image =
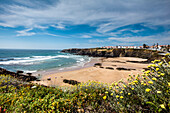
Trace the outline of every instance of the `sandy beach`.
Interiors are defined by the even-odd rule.
[[[90,66],[73,70],[68,70],[64,72],[59,72],[51,74],[46,75],[41,77],[41,81],[37,82],[37,81],[33,83],[36,83],[51,86],[69,86],[69,84],[63,82],[64,79],[71,80],[75,80],[79,82],[86,82],[90,80],[99,81],[99,82],[108,83],[113,83],[114,81],[118,81],[122,79],[123,79],[125,82],[129,74],[133,74],[138,75],[136,74],[141,74],[145,67],[146,69],[148,65],[147,63],[140,63],[143,61],[147,61],[147,59],[138,58],[130,57],[117,57],[115,58],[101,58],[100,61],[94,62],[92,63],[98,63],[98,62],[102,64],[101,67],[99,66],[94,67],[94,66],[89,67],[91,66],[89,64],[85,64]],[[50,76],[51,80],[47,80]],[[123,67],[123,70],[119,70],[122,69]]]

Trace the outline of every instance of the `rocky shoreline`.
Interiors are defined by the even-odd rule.
[[[146,62],[149,62],[155,59],[161,59],[162,57],[163,56],[159,54],[160,52],[152,50],[142,49],[107,49],[97,48],[81,49],[74,48],[70,49],[65,49],[60,52],[75,54],[76,55],[86,55],[92,57],[105,57],[109,58],[118,57],[135,57],[147,59],[149,60]]]
[[[20,80],[28,82],[32,81],[37,80],[37,77],[33,76],[30,75],[33,73],[30,73],[24,74],[23,71],[18,71],[15,73],[16,72],[12,72],[2,68],[0,68],[0,76],[2,74],[6,75],[10,75]]]

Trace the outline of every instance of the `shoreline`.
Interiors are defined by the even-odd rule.
[[[39,78],[40,79],[45,76],[58,73],[65,72],[74,71],[79,70],[85,68],[91,67],[96,63],[101,63],[101,59],[104,59],[100,57],[92,57],[90,60],[90,61],[84,63],[83,66],[73,65],[69,67],[57,68],[50,69],[44,70],[39,71],[32,73],[32,76],[35,76]]]
[[[141,63],[141,61],[146,61],[147,59],[138,58],[134,57],[123,57],[107,58],[103,58],[105,57],[101,58],[100,59],[102,65],[100,68],[99,66],[95,67],[91,65],[92,66],[76,69],[68,70],[63,72],[59,72],[51,74],[46,75],[41,77],[40,81],[35,81],[32,83],[36,83],[48,86],[70,86],[70,84],[64,83],[63,80],[65,79],[70,80],[74,80],[78,82],[86,82],[90,80],[92,81],[92,80],[96,81],[110,84],[114,82],[114,81],[118,81],[122,79],[126,82],[126,78],[131,74],[133,75],[142,74],[142,70],[143,70],[148,67],[148,63]],[[139,61],[137,62],[130,62],[128,61]],[[93,62],[93,64],[96,63],[98,62]],[[119,69],[123,69],[124,70],[119,70]],[[50,79],[50,80],[47,79],[51,78]],[[90,66],[90,63],[89,64]]]

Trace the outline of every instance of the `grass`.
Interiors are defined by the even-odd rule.
[[[46,87],[34,84],[26,83],[21,82],[14,78],[9,75],[0,75],[0,112],[25,112],[23,113],[37,112],[44,113],[49,112],[54,113],[61,112],[65,113],[66,112],[70,113],[75,112],[108,112],[112,113],[117,112],[159,112],[168,113],[170,108],[170,98],[169,100],[170,94],[170,61],[169,63],[170,54],[168,54],[161,60],[156,60],[152,62],[152,64],[147,67],[151,70],[146,71],[141,75],[129,75],[128,84],[122,81],[116,82],[111,85],[93,81],[85,82],[87,83],[82,83],[76,86],[70,87],[55,87],[57,88],[50,87]]]

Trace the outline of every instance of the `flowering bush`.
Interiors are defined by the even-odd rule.
[[[170,62],[169,62],[165,61],[168,60],[169,61],[169,54],[168,54],[161,60],[156,60],[151,62],[154,63],[150,65],[147,67],[151,70],[146,71],[141,75],[136,75],[138,76],[133,75],[129,75],[128,82],[128,83],[122,82],[124,81],[120,81],[117,83],[113,83],[111,88],[109,89],[113,91],[109,94],[105,95],[107,99],[111,104],[112,108],[116,111],[127,112],[167,112],[169,111],[170,103],[170,98],[169,100],[170,94],[169,90],[170,84]]]
[[[170,64],[169,59],[170,55],[167,53],[166,57],[161,60],[157,60],[153,61],[151,65],[147,66],[150,70],[146,71],[141,75],[129,75],[128,82],[124,82],[122,81],[116,82],[111,85],[93,81],[85,82],[87,83],[82,83],[76,86],[68,87],[55,87],[57,88],[48,87],[27,83],[23,83],[14,78],[9,75],[0,75],[0,108],[1,112],[62,112],[71,112],[69,113],[76,112],[169,112],[170,104],[170,94],[169,90],[170,86]]]

